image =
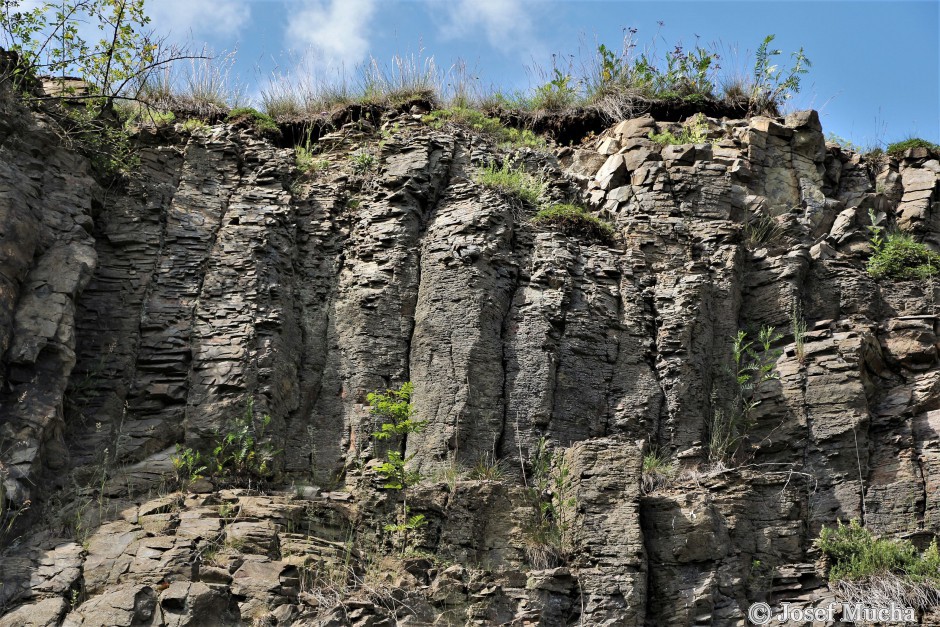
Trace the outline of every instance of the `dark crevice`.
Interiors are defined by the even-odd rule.
[[[185,382],[187,391],[191,390],[192,385],[193,371],[195,364],[193,358],[195,341],[198,339],[195,332],[197,314],[201,303],[205,281],[209,270],[213,263],[212,252],[215,247],[219,234],[223,228],[232,197],[241,186],[245,176],[245,147],[236,141],[235,143],[237,168],[235,181],[228,194],[221,203],[218,220],[211,232],[206,244],[204,257],[200,264],[198,281],[194,291],[195,295],[191,310],[189,314],[190,318],[188,327],[190,331],[188,348],[190,360]],[[186,437],[185,429],[188,411],[184,411],[182,428],[184,440]]]
[[[504,448],[509,421],[509,408],[510,400],[507,387],[508,377],[507,343],[516,297],[523,285],[521,264],[517,258],[517,267],[512,279],[512,286],[509,292],[506,308],[502,316],[500,332],[500,360],[502,375],[501,388],[502,410],[502,426],[494,446],[494,458]],[[509,247],[511,251],[518,251],[520,246],[519,229],[514,223],[511,230]],[[507,214],[510,221],[514,221],[512,209]],[[516,439],[519,440],[519,434],[514,430]],[[526,249],[527,254],[531,252],[531,246]]]

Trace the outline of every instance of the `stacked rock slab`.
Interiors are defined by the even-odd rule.
[[[328,166],[297,181],[292,153],[233,125],[141,132],[141,170],[124,188],[104,190],[93,181],[86,160],[60,146],[34,115],[5,100],[0,118],[0,318],[3,353],[0,436],[5,502],[36,525],[0,558],[0,625],[197,625],[201,624],[388,625],[456,624],[743,625],[748,604],[761,600],[816,604],[832,600],[813,543],[822,526],[857,517],[874,531],[930,543],[940,519],[940,379],[936,282],[875,280],[867,274],[869,210],[935,248],[940,244],[937,155],[919,148],[873,165],[825,141],[816,112],[708,122],[706,143],[664,147],[649,138],[671,126],[646,117],[622,121],[575,149],[518,155],[521,162],[544,177],[553,200],[578,199],[619,233],[611,243],[577,237],[530,221],[533,211],[473,182],[476,168],[506,154],[461,130],[433,130],[414,115],[389,114],[381,133],[358,122],[320,139]],[[224,491],[205,481],[180,494],[172,482],[175,445],[204,447],[251,399],[257,415],[266,414],[292,490]],[[408,435],[406,450],[426,478],[408,501],[428,522],[411,536],[416,553],[403,557],[379,538],[397,505],[393,493],[376,488],[374,425],[366,395],[413,382],[415,419],[428,422],[423,432]],[[709,464],[709,424],[735,394],[729,370],[732,336],[766,326],[781,332],[774,379],[761,388],[744,465]],[[565,553],[547,560],[532,543],[531,457],[545,444],[568,472]],[[654,450],[679,461],[680,473],[649,494],[640,487],[644,455]],[[502,459],[503,480],[448,478],[447,470]],[[355,592],[327,576],[345,568],[367,583]],[[350,158],[365,149],[377,155],[373,171],[357,172]],[[796,309],[809,323],[798,346],[790,325]]]

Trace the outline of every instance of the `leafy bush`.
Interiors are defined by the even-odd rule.
[[[545,184],[523,170],[514,168],[504,161],[503,165],[499,167],[491,163],[484,167],[475,177],[475,181],[482,186],[492,189],[510,198],[529,204],[537,204],[545,190]]]
[[[420,432],[426,425],[427,421],[413,421],[411,399],[414,388],[412,383],[406,382],[397,390],[390,389],[383,393],[368,393],[367,398],[370,408],[371,414],[382,421],[380,429],[372,435],[379,440],[386,440],[403,437],[408,434]]]
[[[615,231],[613,227],[599,218],[589,213],[582,207],[572,204],[555,204],[538,211],[532,221],[539,224],[549,224],[557,226],[564,232],[573,235],[579,235],[607,242],[614,237]]]
[[[823,527],[815,545],[832,560],[828,579],[839,589],[854,592],[853,596],[871,601],[877,599],[924,608],[937,605],[940,601],[940,552],[935,538],[926,551],[921,554],[910,541],[874,537],[870,531],[862,527],[858,520],[852,520],[848,526],[839,521],[836,527]]]
[[[572,76],[555,67],[553,71],[554,76],[550,81],[537,87],[535,93],[529,101],[529,108],[542,111],[560,111],[575,105],[578,99],[578,91],[572,83]]]
[[[756,51],[754,71],[754,83],[752,87],[751,101],[752,107],[758,110],[772,109],[782,101],[788,100],[800,91],[801,85],[801,76],[807,73],[812,64],[805,55],[802,46],[797,52],[790,54],[794,61],[792,66],[788,68],[781,65],[772,63],[774,57],[781,54],[781,50],[769,48],[770,43],[775,39],[775,35],[771,34],[764,39]]]
[[[657,60],[653,52],[648,50],[636,57],[630,57],[635,46],[631,39],[636,29],[630,29],[622,53],[618,54],[603,44],[599,45],[593,64],[585,80],[588,100],[593,102],[618,94],[629,93],[651,99],[668,99],[689,98],[701,102],[712,95],[715,88],[715,74],[720,67],[718,54],[698,46],[686,51],[682,45],[677,45],[665,55],[665,66]]]
[[[870,275],[875,278],[914,279],[926,279],[935,275],[940,271],[940,254],[928,249],[925,244],[916,241],[909,233],[893,232],[884,235],[884,228],[876,224],[873,219],[873,225],[868,227],[872,235],[871,243],[873,248],[873,253],[868,262],[867,269]]]
[[[217,434],[210,455],[206,455],[197,450],[179,445],[171,461],[182,484],[202,477],[205,472],[212,478],[223,483],[240,487],[249,487],[271,479],[274,475],[276,460],[283,452],[270,442],[266,433],[271,421],[271,415],[254,416],[253,399],[249,398],[244,414],[228,422],[223,432]]]
[[[226,121],[232,124],[245,124],[251,128],[260,135],[276,136],[280,136],[280,129],[276,121],[271,117],[252,108],[246,107],[232,109],[226,117]]]
[[[890,144],[887,148],[886,152],[890,155],[897,157],[908,150],[915,148],[925,148],[933,152],[940,152],[940,146],[926,140],[919,138],[908,138],[908,139]]]

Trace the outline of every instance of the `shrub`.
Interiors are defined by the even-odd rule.
[[[209,456],[194,449],[177,446],[177,452],[171,460],[182,484],[202,477],[205,472],[212,478],[227,484],[242,487],[257,485],[273,477],[277,458],[283,453],[270,442],[266,433],[271,421],[271,415],[254,416],[253,399],[249,398],[244,414],[235,418],[226,424],[223,433],[217,433]]]
[[[371,435],[377,440],[393,440],[396,448],[402,446],[404,438],[409,434],[422,432],[428,422],[413,420],[411,399],[413,392],[413,385],[407,381],[398,390],[388,389],[384,393],[374,392],[367,395],[371,414],[382,421],[381,426]],[[408,489],[422,480],[420,472],[408,469],[407,465],[415,455],[405,457],[400,450],[391,449],[386,452],[386,459],[376,470],[383,477],[383,488],[400,491],[402,496],[402,506],[397,516],[396,522],[384,525],[384,530],[399,535],[402,553],[407,549],[408,533],[428,524],[423,514],[410,515],[407,499]]]
[[[614,237],[615,231],[611,225],[590,213],[582,207],[574,204],[555,204],[539,210],[533,219],[534,223],[555,225],[568,235],[577,235],[608,242]]]
[[[928,249],[925,244],[915,241],[910,234],[899,232],[893,232],[882,238],[879,234],[872,239],[873,253],[868,262],[867,269],[870,275],[875,278],[914,279],[926,279],[935,275],[940,271],[940,254]]]
[[[853,592],[862,597],[889,596],[886,600],[905,605],[912,605],[923,608],[938,604],[940,600],[940,552],[935,538],[926,551],[921,554],[910,541],[874,537],[869,530],[862,527],[858,520],[853,520],[846,526],[839,520],[836,527],[823,527],[815,545],[832,560],[829,576],[829,581],[841,589]]]
[[[280,135],[280,130],[276,121],[271,117],[252,108],[246,107],[232,109],[227,116],[226,121],[232,124],[239,125],[247,125],[260,135],[276,136]]]
[[[890,155],[897,157],[908,150],[915,148],[925,148],[930,151],[935,152],[940,152],[940,146],[926,140],[919,138],[908,138],[908,139],[890,144],[887,148],[886,152]]]
[[[506,160],[500,168],[491,163],[484,167],[475,177],[475,181],[482,186],[492,189],[509,198],[533,205],[538,203],[545,189],[545,183],[522,170],[511,167]]]
[[[754,82],[752,86],[751,105],[755,110],[773,109],[782,101],[788,100],[800,91],[801,85],[801,76],[807,73],[812,64],[805,54],[802,47],[790,56],[795,60],[790,68],[781,65],[772,63],[774,57],[781,54],[780,49],[770,49],[769,45],[776,37],[772,34],[765,37],[755,53]]]

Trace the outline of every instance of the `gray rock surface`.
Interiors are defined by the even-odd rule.
[[[875,532],[927,542],[940,532],[940,375],[936,281],[876,281],[866,273],[868,209],[932,246],[940,245],[937,162],[926,155],[889,158],[872,171],[857,155],[826,146],[816,112],[708,123],[713,143],[662,147],[646,138],[657,122],[648,117],[626,120],[559,157],[524,150],[518,161],[546,178],[553,199],[579,200],[615,227],[612,243],[595,242],[529,221],[533,211],[473,182],[476,167],[505,153],[458,129],[432,130],[413,115],[388,113],[383,132],[354,122],[319,140],[328,166],[299,178],[293,170],[293,152],[223,123],[202,132],[140,131],[141,171],[121,189],[102,190],[83,158],[60,146],[40,118],[5,99],[0,120],[0,460],[7,511],[23,512],[0,557],[0,625],[190,625],[217,624],[335,625],[645,625],[743,625],[748,605],[758,599],[811,604],[832,599],[814,542],[822,526],[856,517]],[[281,483],[235,491],[206,478],[180,493],[172,464],[177,445],[205,448],[252,399],[255,415],[269,415]],[[425,479],[409,493],[408,506],[428,522],[408,535],[409,553],[384,528],[402,505],[374,474],[379,459],[367,394],[413,381],[415,419],[428,422],[404,444]],[[730,369],[732,336],[765,325],[778,329],[776,378],[762,387],[753,422],[733,461],[716,465],[707,459],[712,420],[735,396]],[[674,472],[652,491],[642,488],[643,458],[653,450],[673,460]],[[555,484],[538,494],[533,457],[542,444],[554,453]],[[548,542],[534,526],[540,504],[553,500],[560,537]],[[364,150],[376,156],[372,170],[355,172],[349,157]],[[809,325],[797,339],[790,324],[797,305]],[[500,461],[496,479],[468,472]],[[744,227],[768,220],[777,226],[762,235]]]

